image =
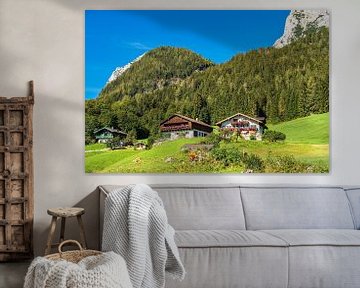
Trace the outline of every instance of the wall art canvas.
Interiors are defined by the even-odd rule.
[[[110,11],[88,10],[85,14],[85,169],[86,173],[330,173],[329,145],[329,13],[324,10],[184,10],[179,11],[159,10],[114,10]]]

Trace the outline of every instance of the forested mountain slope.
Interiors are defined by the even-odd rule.
[[[86,136],[91,139],[94,129],[104,126],[114,127],[127,131],[136,130],[137,136],[141,138],[157,134],[160,122],[174,113],[180,113],[213,124],[222,119],[238,112],[254,116],[267,116],[267,123],[276,123],[316,113],[329,112],[329,30],[324,27],[282,48],[265,48],[234,56],[231,60],[223,64],[216,65],[189,50],[170,47],[161,47],[148,52],[117,79],[107,84],[96,99],[86,101]]]

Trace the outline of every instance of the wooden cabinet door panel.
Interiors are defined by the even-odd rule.
[[[0,97],[0,261],[5,261],[22,259],[32,257],[32,236],[33,214],[33,174],[32,151],[32,121],[33,91],[32,89],[29,97],[17,97],[10,98]]]

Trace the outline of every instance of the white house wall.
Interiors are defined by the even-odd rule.
[[[250,126],[254,125],[258,131],[261,131],[260,126],[258,123],[258,122],[253,121],[248,118],[242,117],[234,117],[230,119],[223,122],[221,126],[221,128],[231,128],[233,127],[231,123],[233,122],[233,119],[238,119],[238,122],[243,121],[248,121],[250,124]]]

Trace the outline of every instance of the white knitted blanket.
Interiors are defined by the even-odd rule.
[[[24,288],[86,288],[90,287],[105,288],[132,288],[132,287],[124,259],[120,256],[112,252],[108,252],[97,256],[90,256],[83,259],[77,264],[62,260],[58,261],[54,261],[43,257],[38,257],[34,259],[29,268],[25,278]]]
[[[152,190],[149,186],[142,184],[137,185],[131,185],[110,193],[105,202],[105,208],[102,251],[113,251],[121,255],[126,261],[132,284],[134,288],[161,288],[165,286],[165,271],[170,274],[173,278],[181,280],[185,277],[185,272],[179,256],[178,249],[174,240],[174,229],[168,224],[166,213],[164,209],[162,201],[156,191]]]

